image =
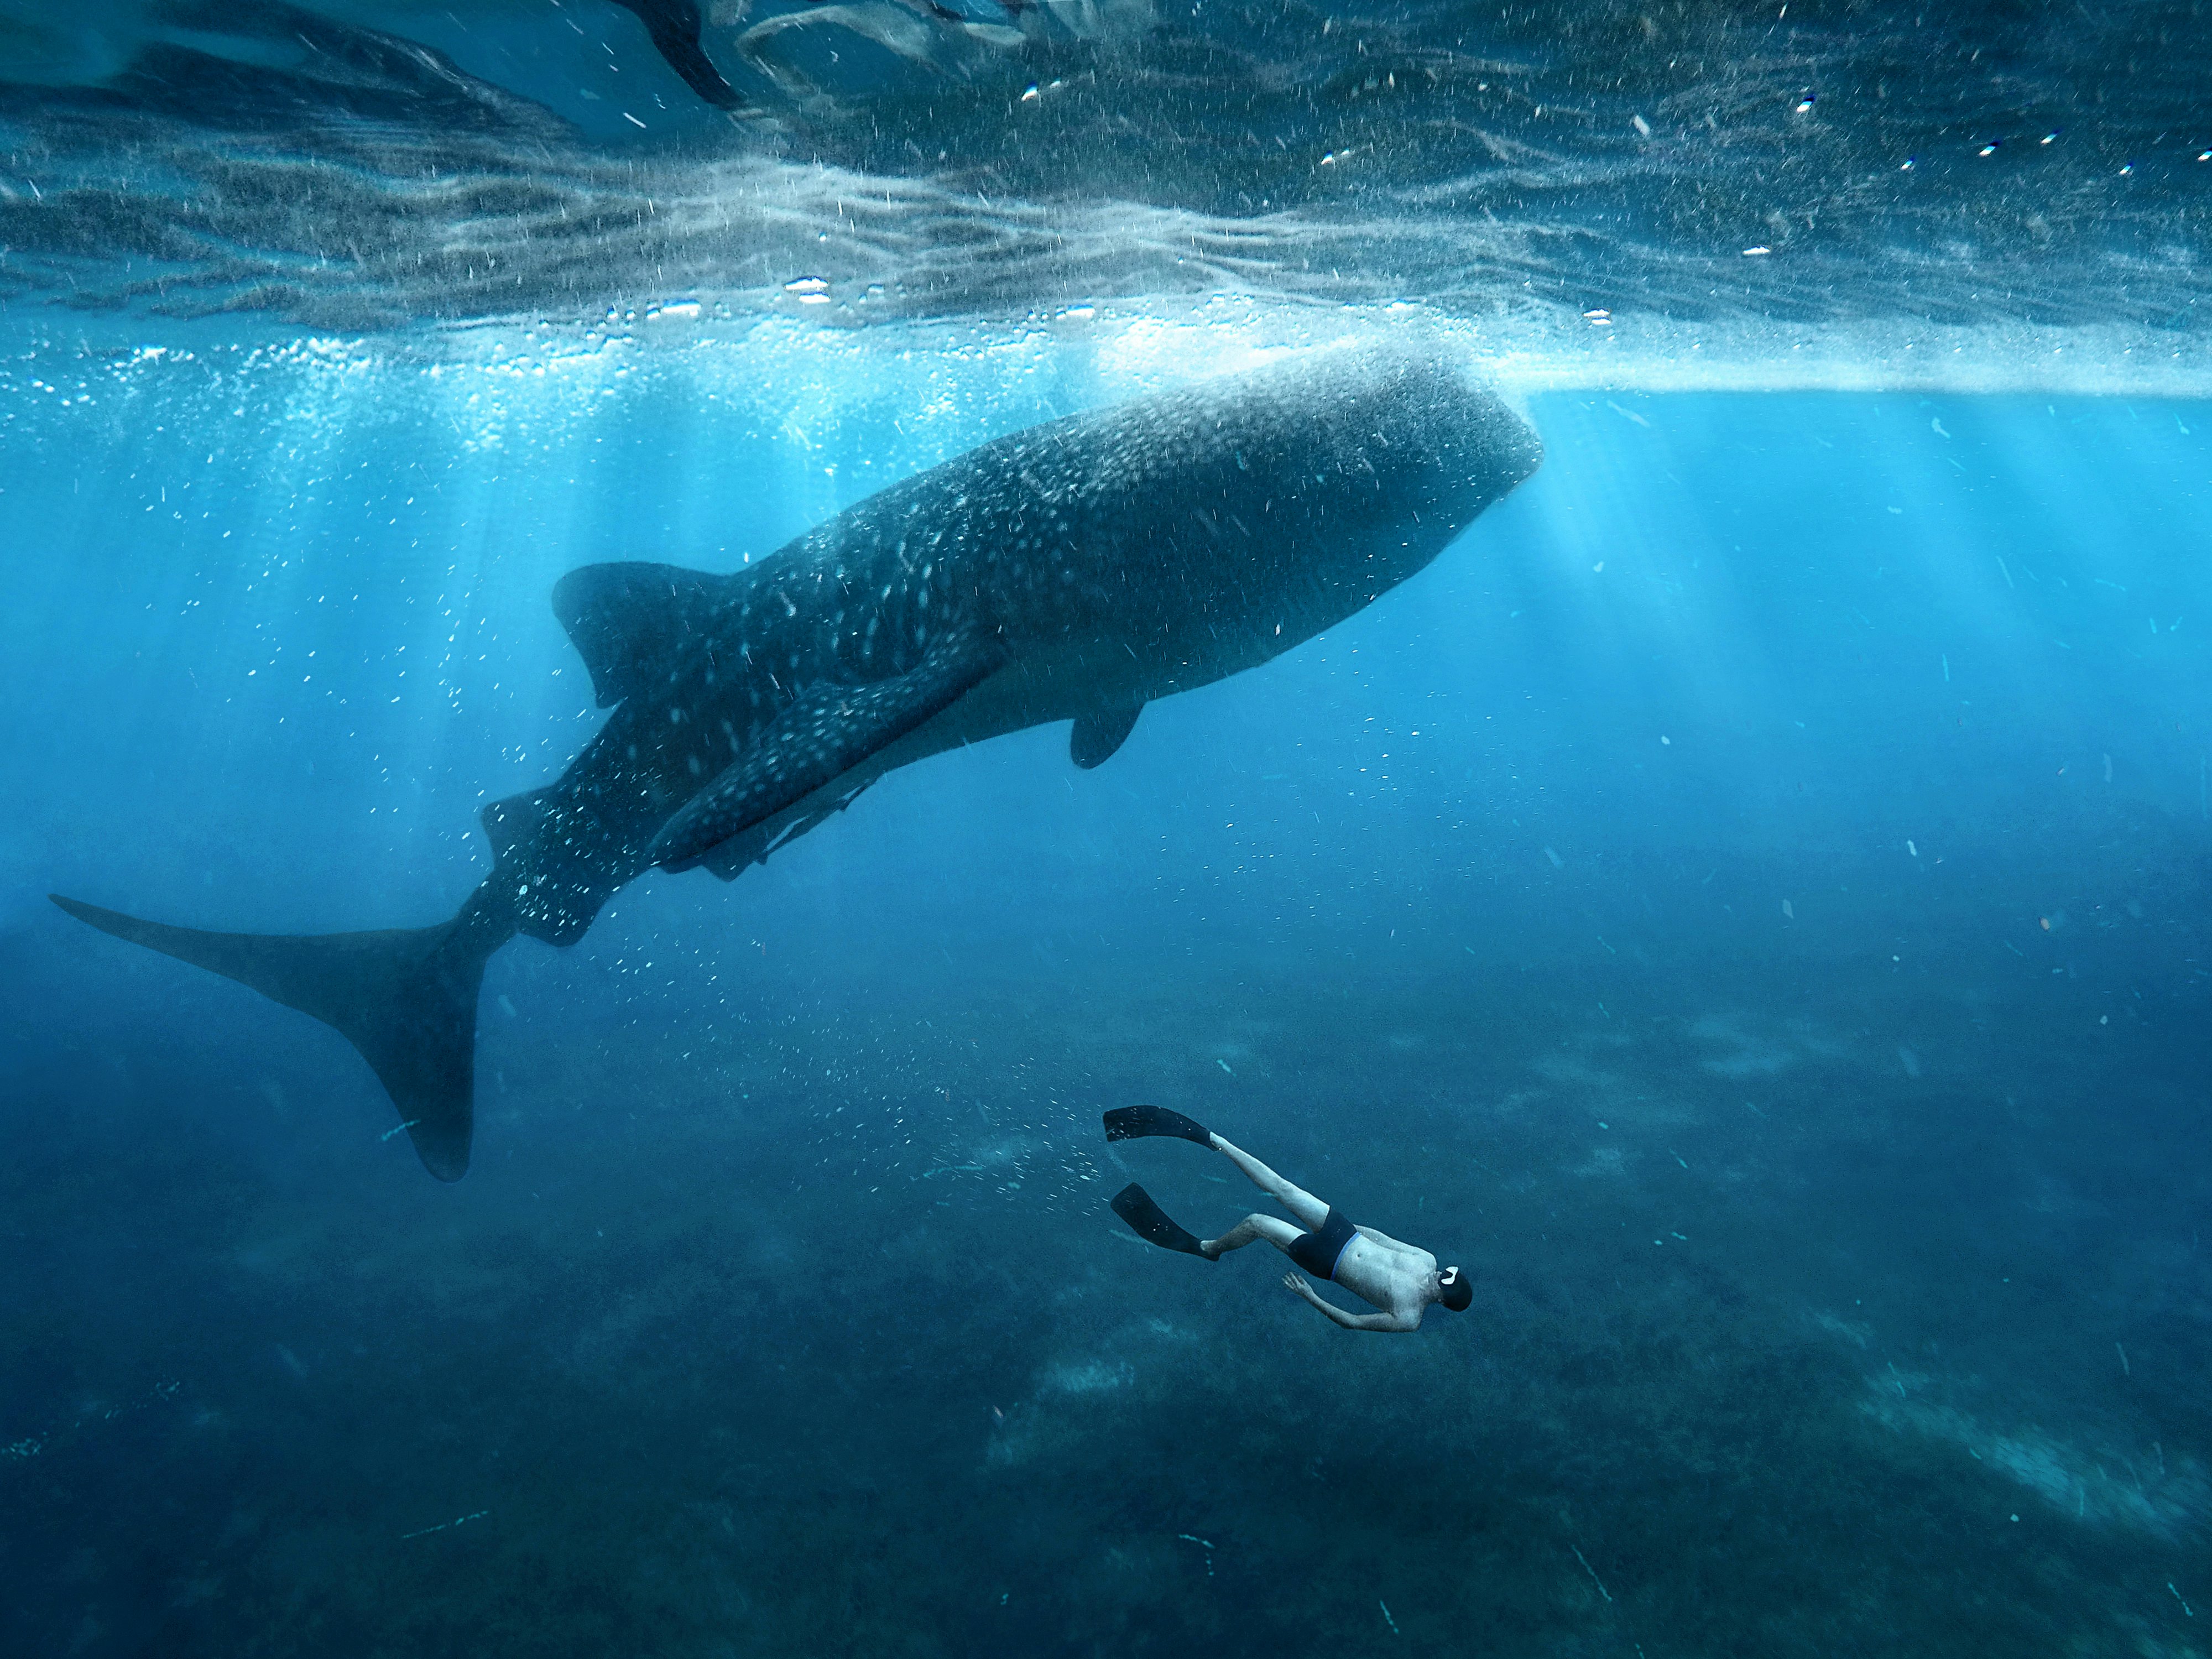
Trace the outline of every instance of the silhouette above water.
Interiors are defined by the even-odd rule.
[[[1218,1152],[1299,1219],[1302,1228],[1256,1212],[1218,1238],[1200,1241],[1167,1216],[1139,1184],[1131,1183],[1112,1200],[1112,1207],[1139,1236],[1158,1246],[1212,1261],[1260,1239],[1272,1243],[1316,1279],[1339,1284],[1380,1310],[1373,1314],[1353,1315],[1333,1305],[1295,1273],[1285,1275],[1285,1285],[1341,1328],[1407,1334],[1418,1329],[1426,1306],[1435,1304],[1459,1312],[1471,1305],[1473,1288],[1457,1265],[1440,1268],[1433,1254],[1351,1221],[1347,1216],[1285,1179],[1263,1163],[1183,1115],[1152,1105],[1108,1110],[1103,1120],[1109,1141],[1158,1136],[1184,1138]]]
[[[492,84],[460,69],[447,54],[407,36],[404,12],[379,18],[386,27],[368,27],[356,15],[375,8],[290,3],[290,0],[136,0],[89,20],[35,14],[28,22],[0,0],[0,112],[31,100],[90,110],[167,112],[214,126],[261,128],[368,120],[443,131],[548,130],[561,126],[522,90]],[[695,0],[611,0],[640,20],[655,51],[704,102],[726,111],[745,102],[709,58],[702,44],[702,16]],[[561,13],[549,9],[544,27],[562,27]]]
[[[233,978],[334,1026],[355,1044],[386,1087],[427,1168],[441,1180],[459,1179],[471,1156],[475,1011],[484,961],[518,932],[562,947],[580,939],[612,894],[647,870],[705,868],[727,880],[844,808],[884,773],[927,757],[1042,723],[1068,719],[1073,763],[1095,768],[1125,743],[1146,703],[1264,663],[1358,611],[1429,563],[1470,520],[1534,471],[1542,453],[1534,431],[1487,391],[1427,356],[1342,348],[1052,422],[996,441],[860,502],[760,562],[724,576],[644,562],[585,566],[556,584],[553,603],[611,717],[559,780],[483,810],[495,867],[448,922],[418,929],[292,938],[218,933],[155,924],[57,896],[55,902],[90,925]]]
[[[704,101],[723,110],[736,110],[744,101],[706,53],[702,42],[702,15],[695,0],[612,0],[614,3],[638,15],[658,53]]]

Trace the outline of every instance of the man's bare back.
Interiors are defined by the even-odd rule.
[[[1219,1152],[1304,1224],[1297,1228],[1273,1216],[1254,1212],[1218,1238],[1199,1241],[1171,1221],[1139,1186],[1132,1184],[1113,1200],[1115,1209],[1140,1236],[1163,1246],[1213,1260],[1259,1239],[1273,1243],[1313,1275],[1338,1283],[1380,1310],[1370,1314],[1351,1314],[1333,1305],[1296,1273],[1286,1274],[1284,1283],[1334,1322],[1347,1329],[1408,1333],[1419,1328],[1425,1307],[1436,1302],[1459,1311],[1471,1301],[1471,1290],[1455,1266],[1440,1272],[1434,1255],[1370,1228],[1358,1226],[1240,1148],[1177,1113],[1151,1106],[1114,1110],[1104,1115],[1109,1140],[1164,1134],[1193,1140]]]

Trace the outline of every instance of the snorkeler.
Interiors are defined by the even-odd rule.
[[[1158,1246],[1214,1260],[1256,1240],[1266,1239],[1315,1278],[1339,1284],[1382,1311],[1354,1316],[1333,1305],[1294,1273],[1283,1282],[1333,1322],[1346,1329],[1409,1333],[1419,1328],[1426,1305],[1437,1302],[1451,1311],[1464,1311],[1472,1302],[1472,1285],[1456,1265],[1441,1269],[1432,1254],[1350,1221],[1341,1212],[1307,1194],[1242,1150],[1179,1112],[1141,1104],[1104,1113],[1105,1132],[1109,1141],[1153,1136],[1180,1137],[1217,1150],[1304,1224],[1304,1231],[1269,1215],[1252,1213],[1219,1238],[1200,1241],[1167,1216],[1139,1184],[1128,1185],[1111,1200],[1113,1208],[1140,1237]]]

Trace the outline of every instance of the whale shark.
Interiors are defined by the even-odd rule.
[[[609,717],[558,779],[483,809],[492,870],[448,921],[426,927],[309,936],[223,933],[161,924],[56,895],[52,902],[91,926],[240,981],[332,1026],[350,1041],[382,1083],[427,1170],[446,1182],[465,1174],[471,1150],[475,1013],[485,961],[519,933],[561,947],[578,941],[613,894],[648,870],[704,870],[728,880],[846,809],[880,776],[949,750],[1048,722],[1070,721],[1070,761],[1095,769],[1127,743],[1146,704],[1258,667],[1363,609],[1429,564],[1476,516],[1536,470],[1542,447],[1529,425],[1459,365],[1405,349],[1352,346],[1293,355],[1256,369],[1069,416],[1002,437],[864,499],[764,558],[725,575],[651,562],[588,564],[561,578],[551,600]]]

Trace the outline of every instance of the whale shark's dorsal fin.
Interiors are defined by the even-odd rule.
[[[1131,708],[1091,711],[1076,718],[1070,734],[1070,757],[1074,765],[1082,769],[1092,769],[1113,756],[1128,738],[1142,711],[1142,703]]]
[[[645,677],[684,636],[705,630],[725,591],[724,579],[681,568],[651,562],[611,562],[581,567],[563,576],[552,592],[553,608],[589,671],[599,705],[606,708],[646,689]]]

